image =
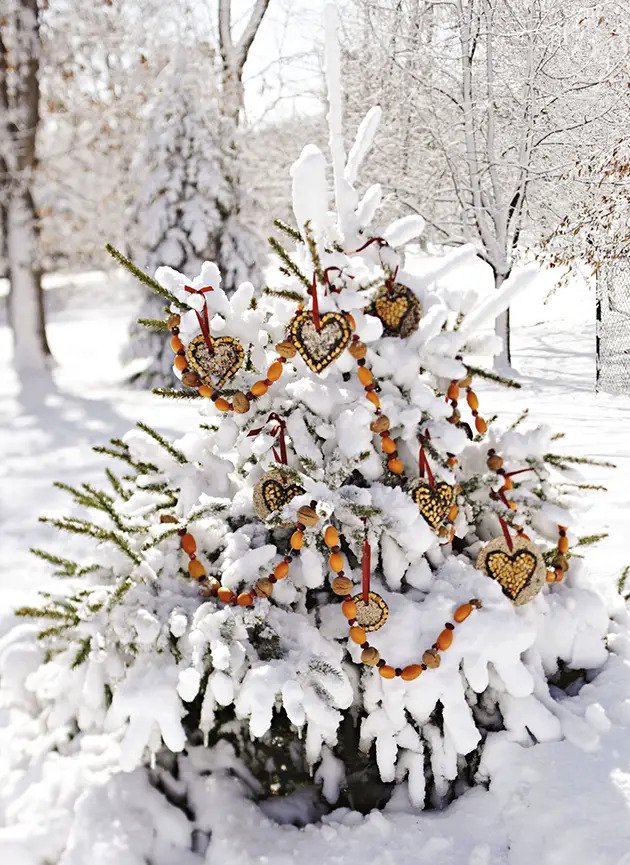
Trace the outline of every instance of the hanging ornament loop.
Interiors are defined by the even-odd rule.
[[[248,432],[248,437],[252,437],[261,433],[264,429],[266,425],[272,421],[276,421],[276,426],[270,430],[270,435],[274,436],[278,435],[279,453],[274,445],[273,449],[274,457],[279,464],[288,465],[285,430],[286,432],[286,423],[277,412],[271,412],[263,426]]]
[[[369,600],[370,592],[371,551],[370,544],[368,538],[367,519],[363,519],[365,533],[362,551],[362,595],[364,603],[367,604]]]
[[[204,301],[203,312],[201,313],[197,310],[193,308],[195,312],[204,340],[209,352],[212,354],[214,350],[211,335],[210,337],[209,317],[205,295],[207,293],[214,290],[212,286],[206,286],[200,289],[196,289],[190,286],[185,286],[185,291],[192,294],[200,294]]]
[[[430,435],[428,431],[424,435],[420,434],[420,441],[421,445],[419,453],[419,474],[421,478],[427,477],[429,484],[432,489],[435,487],[435,482],[433,474],[425,452],[424,442],[430,439]]]

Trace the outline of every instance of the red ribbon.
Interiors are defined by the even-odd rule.
[[[369,542],[366,528],[365,538],[364,539],[362,553],[362,596],[365,604],[369,603],[370,583],[371,555],[371,548]]]
[[[312,299],[312,311],[314,324],[317,331],[319,331],[321,326],[320,319],[317,288],[316,274],[313,274],[311,293]]]
[[[508,473],[505,474],[505,477],[510,478],[514,476],[525,472],[534,471],[534,467],[528,467],[530,468],[525,468],[520,470],[512,471]]]
[[[509,550],[512,551],[513,549],[513,542],[510,534],[509,529],[504,519],[498,514],[498,518],[506,541]]]
[[[422,443],[419,452],[419,476],[424,479],[425,472],[431,488],[434,488],[435,484],[434,477],[424,449],[424,444]],[[428,431],[424,436],[420,436],[421,443],[425,438],[430,440],[430,435]]]
[[[210,334],[209,325],[209,318],[206,300],[204,296],[204,301],[203,314],[200,314],[195,308],[194,310],[207,347],[211,354],[214,350]],[[213,286],[207,286],[200,289],[196,289],[189,286],[185,286],[185,290],[189,293],[200,294],[203,296],[208,292],[213,290]]]
[[[276,426],[269,433],[273,436],[279,434],[279,454],[274,445],[272,448],[275,460],[283,465],[288,465],[285,435],[286,423],[276,412],[270,414],[262,427],[250,431],[247,435],[251,437],[259,434],[264,430],[264,426],[271,421],[276,421]]]
[[[365,249],[371,245],[378,242],[380,246],[389,246],[388,242],[384,238],[380,237],[374,237],[370,239],[360,247],[355,250],[347,252],[348,255],[353,254],[357,254]]]

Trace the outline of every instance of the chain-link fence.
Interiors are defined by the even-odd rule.
[[[603,265],[597,272],[596,289],[597,293],[596,370],[596,389],[616,393],[630,393],[630,259],[619,259]]]

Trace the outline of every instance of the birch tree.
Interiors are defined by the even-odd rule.
[[[572,0],[454,0],[422,2],[359,0],[361,27],[373,33],[369,77],[364,72],[365,60],[360,50],[350,49],[364,99],[366,82],[382,87],[383,105],[391,120],[388,141],[381,144],[381,157],[393,177],[399,165],[407,166],[403,182],[392,181],[388,191],[400,205],[425,217],[431,239],[442,244],[475,243],[479,255],[491,267],[497,289],[511,273],[520,248],[550,231],[564,208],[570,208],[571,189],[561,181],[569,166],[597,140],[611,135],[625,110],[625,44],[613,20],[622,13],[616,3],[585,2],[578,13]],[[497,331],[505,343],[499,367],[511,362],[509,311],[497,323]]]
[[[45,369],[50,354],[46,336],[42,289],[38,221],[33,189],[36,166],[36,138],[39,121],[39,58],[40,50],[38,0],[10,0],[0,22],[0,174],[2,225],[10,290],[9,297],[9,317],[14,339],[14,362],[20,373]]]

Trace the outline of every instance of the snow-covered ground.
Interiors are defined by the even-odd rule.
[[[59,861],[64,865],[135,865],[144,861],[165,865],[223,861],[230,865],[336,862],[369,865],[531,865],[630,865],[630,672],[616,655],[580,694],[590,727],[600,733],[599,743],[577,727],[571,739],[526,748],[506,740],[496,742],[483,758],[498,766],[490,790],[474,789],[443,812],[396,813],[395,809],[365,817],[337,810],[321,824],[303,829],[277,825],[239,795],[234,782],[215,777],[196,782],[198,828],[212,832],[206,856],[184,853],[189,835],[180,812],[142,797],[152,796],[141,771],[109,783],[102,790],[77,796],[86,785],[85,755],[72,765],[59,759],[65,782],[39,778],[20,792],[0,834],[0,861],[9,865],[41,865]],[[120,298],[106,306],[94,304],[95,291],[85,288],[85,304],[77,293],[70,309],[53,313],[49,331],[52,350],[59,364],[53,380],[20,386],[10,369],[10,339],[7,327],[0,327],[0,453],[0,632],[11,623],[10,609],[50,581],[44,564],[30,555],[27,548],[38,545],[67,552],[75,543],[36,521],[39,514],[58,515],[68,511],[66,495],[50,486],[55,479],[71,484],[98,482],[107,462],[90,447],[122,434],[140,418],[170,436],[181,434],[197,423],[195,404],[175,403],[123,387],[119,355],[131,310]],[[628,444],[630,396],[594,394],[594,297],[584,281],[577,279],[543,303],[553,279],[541,273],[531,290],[513,305],[513,356],[522,390],[509,390],[477,382],[482,414],[510,422],[529,407],[531,423],[547,423],[567,435],[557,442],[557,452],[615,462],[616,468],[585,468],[585,482],[607,486],[608,493],[592,492],[592,506],[580,516],[579,534],[609,534],[595,546],[583,548],[589,572],[593,573],[615,619],[611,648],[630,657],[625,609],[614,589],[624,567],[630,564],[626,536],[630,523],[630,448]],[[450,278],[469,281],[487,278],[482,264]],[[106,762],[96,746],[90,761],[97,767]],[[54,806],[54,819],[42,815]]]

